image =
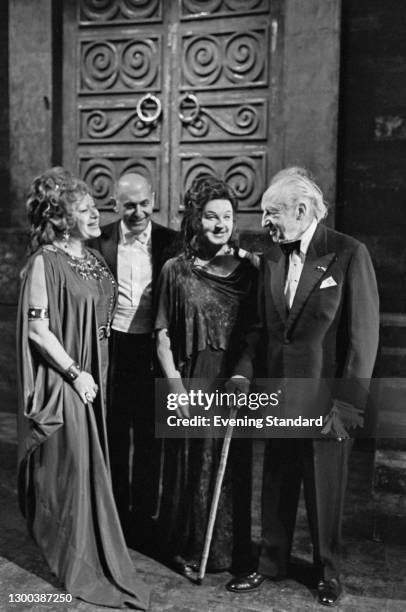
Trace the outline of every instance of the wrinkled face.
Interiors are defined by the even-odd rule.
[[[234,218],[233,209],[230,201],[226,199],[215,199],[209,201],[204,207],[202,213],[199,240],[206,243],[211,246],[220,248],[229,242],[233,229],[233,222]]]
[[[287,198],[278,200],[267,198],[266,192],[262,199],[261,207],[263,211],[262,222],[262,226],[268,228],[273,241],[278,242],[289,241],[294,240],[299,237],[302,232],[302,224],[297,206],[288,202]]]
[[[99,212],[92,197],[88,194],[87,194],[73,206],[72,217],[73,217],[74,225],[70,232],[73,237],[78,237],[85,240],[98,237],[101,233],[99,223]]]
[[[117,211],[127,228],[135,233],[142,233],[147,227],[152,215],[154,206],[154,195],[151,191],[150,187],[145,183],[127,184],[119,190],[116,197]]]

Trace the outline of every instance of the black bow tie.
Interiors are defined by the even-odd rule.
[[[292,252],[296,251],[300,253],[301,240],[297,240],[291,242],[279,243],[279,245],[283,253],[286,257],[289,257]]]

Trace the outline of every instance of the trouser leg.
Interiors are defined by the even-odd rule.
[[[154,466],[158,460],[155,455],[153,388],[153,375],[151,369],[151,359],[152,341],[149,334],[130,334],[113,331],[110,361],[110,388],[107,421],[113,489],[119,514],[126,536],[133,532],[134,516],[139,522],[142,516],[145,522],[153,512],[151,498],[156,492],[156,478],[154,474]]]
[[[352,446],[352,440],[345,440],[341,442],[334,440],[306,440],[306,446],[303,459],[304,479],[304,489],[310,529],[312,535],[314,554],[314,561],[318,578],[327,580],[340,575],[340,555],[341,533],[343,510],[348,471],[348,461]]]
[[[301,481],[301,471],[300,460],[297,450],[297,439],[273,439],[267,441],[265,450],[262,501],[262,541],[258,569],[260,573],[270,576],[286,575],[295,524]]]

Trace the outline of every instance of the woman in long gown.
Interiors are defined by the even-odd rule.
[[[105,394],[109,330],[116,298],[115,281],[100,254],[85,247],[85,240],[100,235],[99,214],[85,184],[60,168],[51,168],[33,182],[27,206],[31,230],[31,256],[24,269],[18,315],[19,439],[19,490],[20,504],[29,530],[42,552],[51,570],[62,582],[69,593],[90,603],[120,608],[126,607],[144,610],[148,608],[148,588],[135,573],[121,530],[111,488],[105,425]]]
[[[196,178],[184,199],[185,214],[183,224],[184,252],[166,263],[161,273],[156,324],[158,357],[171,392],[184,392],[190,378],[204,378],[207,383],[230,376],[246,329],[255,311],[253,302],[255,298],[256,270],[247,252],[233,246],[234,213],[237,209],[237,199],[232,189],[221,180],[208,176]],[[202,552],[209,511],[222,444],[220,439],[205,438],[189,440],[165,440],[163,487],[160,514],[162,537],[166,539],[167,554],[173,567],[188,577],[197,566]],[[232,567],[242,570],[250,566],[250,503],[251,481],[250,464],[251,446],[248,440],[234,440],[231,446],[230,460],[222,490],[208,564],[208,571],[221,571]]]

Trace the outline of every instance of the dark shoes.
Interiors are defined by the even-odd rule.
[[[252,591],[258,588],[267,580],[277,580],[281,578],[277,577],[268,577],[258,572],[254,572],[231,580],[226,584],[226,589],[233,592],[240,593]],[[334,606],[342,594],[342,586],[339,580],[335,578],[328,580],[320,580],[317,586],[318,599],[321,604],[328,606]]]
[[[321,604],[328,606],[334,606],[340,597],[342,593],[342,586],[339,580],[335,578],[328,580],[320,580],[317,586],[318,599]]]
[[[261,573],[255,572],[250,573],[250,574],[242,576],[238,578],[234,578],[226,584],[226,589],[230,591],[239,593],[242,592],[246,592],[254,590],[260,587],[264,581],[269,578]]]

